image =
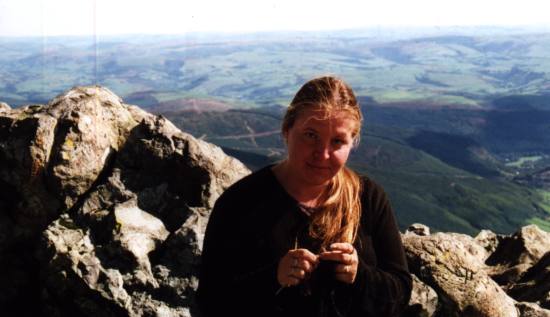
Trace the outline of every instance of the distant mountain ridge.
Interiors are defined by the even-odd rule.
[[[532,29],[490,28],[450,29],[417,32],[409,29],[376,30],[310,33],[276,33],[241,36],[168,36],[106,37],[94,44],[80,38],[67,39],[53,38],[39,43],[34,39],[2,39],[0,46],[4,53],[0,57],[0,65],[8,75],[0,85],[1,99],[13,105],[46,102],[51,97],[73,85],[95,83],[106,85],[130,102],[144,107],[157,103],[184,98],[210,98],[248,106],[283,105],[304,81],[316,75],[330,73],[339,75],[347,79],[359,95],[370,95],[379,103],[400,103],[412,101],[429,105],[452,105],[464,107],[485,107],[484,98],[511,95],[540,95],[550,93],[548,65],[550,58],[546,53],[550,44],[550,34]]]

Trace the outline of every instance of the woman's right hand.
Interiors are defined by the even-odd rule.
[[[297,285],[312,272],[318,263],[318,256],[306,249],[294,249],[288,251],[281,259],[278,265],[277,278],[280,285],[286,287]]]

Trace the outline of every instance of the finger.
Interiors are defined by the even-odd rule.
[[[306,272],[311,272],[313,269],[314,265],[308,261],[304,260],[300,260],[293,266],[295,267],[303,270]]]
[[[289,275],[286,280],[286,285],[284,286],[290,286],[297,285],[299,284],[301,280],[299,278]]]
[[[312,263],[316,263],[318,260],[318,256],[314,254],[310,251],[306,249],[295,249],[297,250],[293,250],[289,251],[289,254],[296,258],[301,259],[308,261]]]
[[[292,263],[295,259],[287,254],[280,262],[279,264],[277,276],[278,281],[281,285],[286,287],[296,285],[300,283],[302,274],[298,271],[299,269],[292,268]]]
[[[340,251],[344,253],[352,253],[356,250],[355,249],[350,243],[334,243],[330,245],[330,251]]]
[[[300,281],[304,278],[306,274],[304,270],[297,268],[296,269],[295,267],[290,269],[289,277],[292,277],[298,279],[298,281]]]
[[[320,259],[334,261],[349,265],[354,263],[353,262],[353,257],[351,254],[338,252],[328,251],[330,252],[325,252],[321,254],[320,255]]]
[[[335,272],[338,274],[348,274],[352,273],[352,267],[349,265],[340,264],[335,267]]]
[[[356,267],[352,266],[343,266],[339,266],[335,268],[335,278],[340,281],[347,283],[353,283],[355,279],[356,275]]]
[[[342,254],[340,251],[326,251],[319,254],[319,259],[321,260],[325,260],[340,261]]]

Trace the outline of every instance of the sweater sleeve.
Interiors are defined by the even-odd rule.
[[[363,246],[358,251],[360,260],[357,277],[353,287],[353,293],[355,315],[382,316],[397,316],[408,303],[412,288],[412,279],[409,273],[401,238],[393,211],[386,195],[382,188],[372,182],[366,181],[366,193],[363,197],[363,213],[361,229],[361,242]]]
[[[251,209],[243,203],[243,198],[231,191],[227,191],[218,199],[212,212],[206,230],[201,261],[198,292],[198,304],[203,316],[252,316],[272,305],[271,301],[278,287],[276,276],[277,264],[264,247],[265,241],[256,238],[255,232],[259,229],[257,223],[249,223],[251,217],[247,217],[245,210]]]

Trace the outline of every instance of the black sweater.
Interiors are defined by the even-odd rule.
[[[358,237],[354,244],[359,256],[358,272],[354,284],[347,284],[334,280],[333,266],[328,261],[318,266],[307,283],[294,287],[280,289],[277,279],[277,268],[280,258],[298,242],[300,248],[306,248],[315,253],[319,253],[319,243],[309,238],[307,234],[309,219],[299,208],[298,202],[286,192],[268,166],[240,180],[223,193],[217,201],[210,217],[204,241],[198,293],[199,308],[205,317],[224,316],[298,316],[302,317],[341,316],[396,316],[409,301],[412,285],[401,240],[393,212],[383,189],[368,178],[363,178],[362,213]]]

